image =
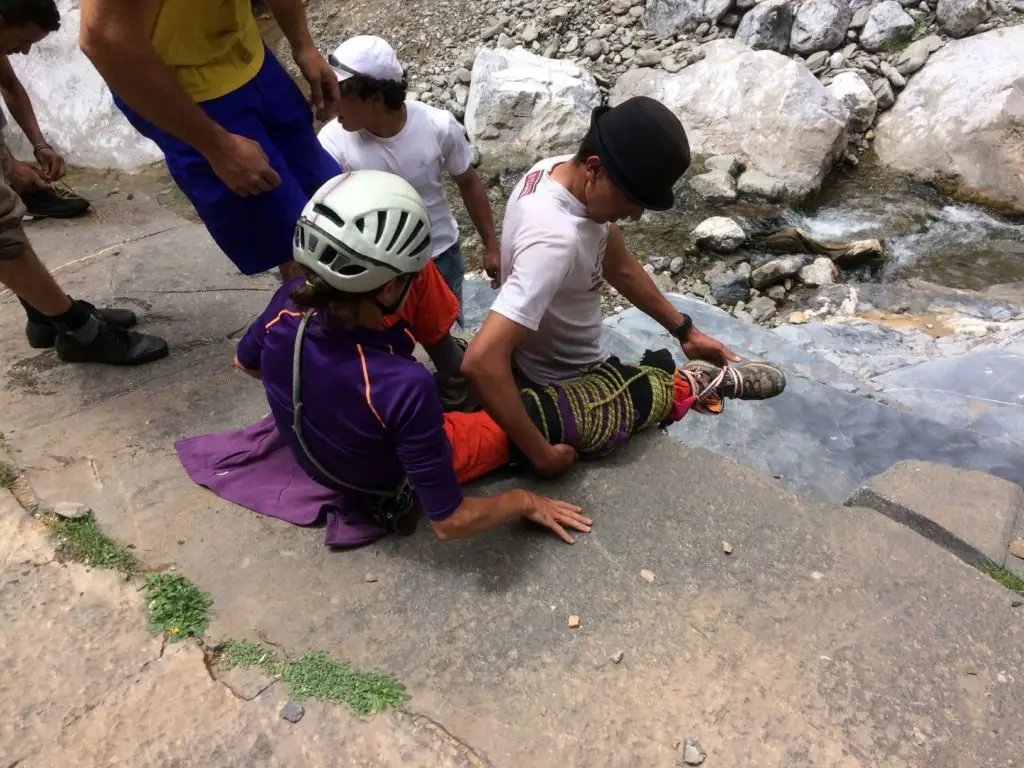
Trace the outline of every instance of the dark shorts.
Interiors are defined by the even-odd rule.
[[[217,244],[242,273],[250,275],[266,271],[292,260],[291,245],[295,226],[305,204],[317,189],[341,171],[336,162],[321,146],[314,130],[312,112],[300,90],[271,52],[266,50],[264,64],[254,78],[238,89],[222,97],[199,103],[209,117],[228,131],[258,141],[282,180],[282,184],[273,190],[256,196],[242,197],[231,191],[216,175],[204,157],[189,145],[171,136],[137,114],[115,95],[115,103],[137,130],[160,146],[172,177],[191,202]]]

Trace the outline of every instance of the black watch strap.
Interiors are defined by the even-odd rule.
[[[672,335],[681,341],[685,341],[693,327],[693,322],[691,317],[685,313],[682,315],[683,321],[678,327],[671,331],[671,335]]]

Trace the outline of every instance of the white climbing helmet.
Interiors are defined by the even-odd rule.
[[[432,257],[429,217],[421,197],[407,181],[393,174],[375,170],[363,170],[343,174],[325,183],[307,203],[298,222],[293,243],[294,260],[309,269],[334,288],[349,293],[361,293],[373,291],[400,275],[419,273]]]

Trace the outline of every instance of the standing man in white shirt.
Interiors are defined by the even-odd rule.
[[[638,96],[612,108],[595,108],[590,128],[576,155],[552,158],[536,164],[513,190],[506,208],[501,245],[500,294],[465,355],[462,369],[483,405],[539,474],[556,475],[565,472],[578,458],[570,445],[550,445],[530,418],[519,394],[521,386],[540,388],[572,380],[609,357],[601,345],[602,317],[600,296],[605,281],[674,336],[691,362],[686,366],[701,375],[700,386],[712,389],[715,376],[723,385],[721,396],[761,399],[779,394],[786,383],[780,371],[757,363],[737,368],[726,367],[739,358],[716,340],[696,330],[690,318],[675,309],[628,250],[616,221],[623,218],[639,219],[644,210],[669,210],[674,202],[673,187],[691,163],[688,141],[679,119],[660,102]]]
[[[435,264],[461,305],[465,262],[459,243],[459,229],[444,193],[442,173],[448,173],[457,185],[464,204],[483,242],[485,263],[496,264],[500,257],[491,208],[485,189],[471,164],[471,150],[460,125],[451,113],[419,102],[406,100],[407,82],[405,73],[394,51],[388,43],[379,37],[362,35],[346,40],[327,58],[340,80],[341,95],[337,118],[323,127],[319,135],[321,144],[336,160],[344,171],[379,170],[391,172],[407,180],[422,197],[429,213]]]

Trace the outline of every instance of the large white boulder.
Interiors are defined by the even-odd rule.
[[[850,113],[849,124],[850,130],[856,132],[865,132],[872,124],[876,116],[878,106],[877,99],[869,86],[857,72],[845,71],[836,75],[833,81],[827,88],[830,94],[843,104]]]
[[[631,70],[620,77],[608,96],[613,106],[633,96],[644,95],[661,101],[679,117],[687,132],[693,153],[698,156],[733,155],[742,157],[747,166],[779,182],[785,196],[802,197],[818,189],[846,145],[848,113],[803,64],[770,50],[755,51],[733,40],[717,40],[702,46],[706,57],[676,74],[647,70]]]
[[[936,182],[962,197],[975,199],[1015,213],[1024,213],[1024,73],[1024,26],[1014,26],[951,42],[933,54],[923,68],[912,77],[891,111],[881,117],[876,128],[875,150],[883,163],[925,181]]]
[[[162,159],[162,154],[153,143],[139,135],[114,105],[110,91],[99,74],[78,47],[79,13],[77,0],[58,0],[57,4],[61,14],[61,28],[34,47],[27,56],[11,55],[10,60],[17,75],[31,98],[40,126],[46,138],[71,164],[88,167],[128,170]],[[23,159],[32,159],[32,148],[12,119],[5,135],[15,155]]]
[[[509,49],[481,49],[475,59],[465,114],[465,124],[470,140],[479,150],[482,164],[487,168],[504,167],[516,168],[528,165],[544,157],[575,151],[589,127],[591,111],[601,103],[600,92],[593,75],[570,61],[545,58],[519,48]]]

